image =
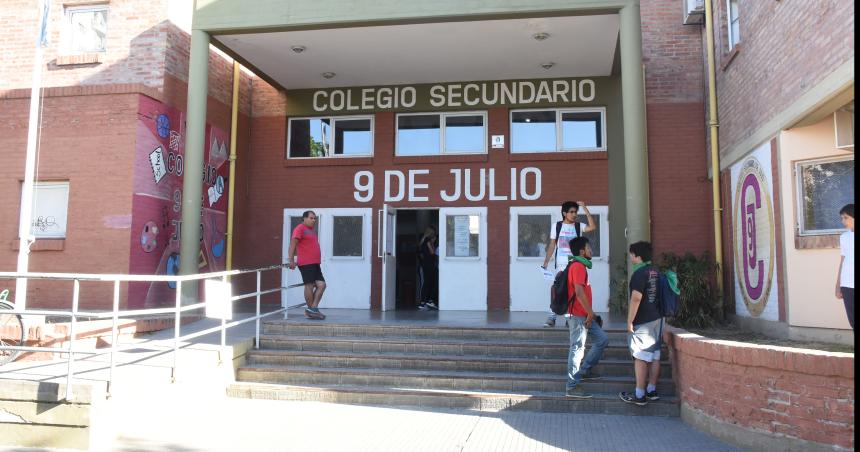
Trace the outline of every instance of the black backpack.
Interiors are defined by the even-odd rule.
[[[558,241],[563,222],[564,221],[559,221],[556,224],[555,236],[556,238],[555,257],[557,260],[558,245]],[[577,221],[574,224],[577,237],[581,237],[581,223]]]
[[[569,294],[567,281],[570,267],[576,261],[569,261],[565,269],[557,273],[551,287],[551,297],[550,308],[553,313],[557,315],[563,315],[568,313],[569,305],[575,297],[575,294]]]

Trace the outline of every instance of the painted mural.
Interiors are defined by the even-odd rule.
[[[734,245],[736,309],[738,315],[760,318],[777,322],[779,318],[775,269],[776,265],[775,224],[774,219],[770,143],[766,143],[731,168],[732,184]]]
[[[185,116],[183,112],[141,95],[136,140],[129,274],[178,274],[181,233],[181,208],[185,167]],[[225,268],[228,155],[229,134],[207,123],[206,128],[200,246],[198,254],[198,268],[200,272],[220,271]],[[175,304],[176,288],[174,283],[137,283],[129,285],[128,308],[141,308]]]

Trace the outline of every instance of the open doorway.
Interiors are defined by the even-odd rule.
[[[438,305],[438,260],[432,264],[426,260],[429,253],[420,253],[420,245],[428,227],[433,227],[438,233],[439,217],[439,209],[398,209],[396,215],[396,235],[395,239],[397,259],[396,263],[395,308],[399,310],[416,310],[425,297],[430,297]],[[434,250],[438,254],[438,236],[433,244]],[[422,258],[424,263],[422,271]]]

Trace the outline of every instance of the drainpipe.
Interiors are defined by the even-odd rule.
[[[234,202],[235,176],[235,166],[237,146],[237,136],[239,96],[240,66],[238,62],[234,60],[233,65],[232,109],[231,116],[230,151],[229,160],[228,193],[226,245],[226,270],[232,270]]]
[[[721,218],[720,181],[719,176],[720,172],[719,155],[718,126],[715,73],[715,62],[713,36],[714,32],[713,21],[712,0],[705,0],[705,14],[708,78],[708,89],[710,148],[711,159],[714,242],[715,259],[717,266],[717,284],[719,296],[720,311],[722,315],[723,303],[723,264]]]

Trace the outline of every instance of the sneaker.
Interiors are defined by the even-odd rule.
[[[546,321],[543,326],[547,328],[551,328],[555,326],[556,321],[554,317],[549,317]]]
[[[313,312],[317,315],[320,320],[323,320],[327,317],[317,308],[313,308]]]
[[[594,371],[590,368],[586,371],[586,372],[581,378],[581,380],[594,380],[601,379],[602,375]]]
[[[305,308],[305,316],[311,319],[320,320],[324,319],[325,317],[322,313],[313,311],[313,310],[309,308]]]
[[[574,388],[566,389],[565,396],[570,398],[585,399],[589,399],[593,397],[593,395],[587,392],[578,386]]]
[[[426,304],[426,303],[423,302],[419,304],[418,309],[418,310],[422,311],[426,311],[429,309]]]
[[[427,310],[438,310],[438,309],[437,305],[434,302],[430,301],[425,304]]]
[[[643,406],[647,405],[647,401],[646,397],[636,398],[634,393],[620,392],[619,395],[620,399],[624,402],[634,404],[638,406]]]
[[[649,392],[646,393],[645,398],[649,401],[656,401],[660,399],[660,398],[656,390]]]

